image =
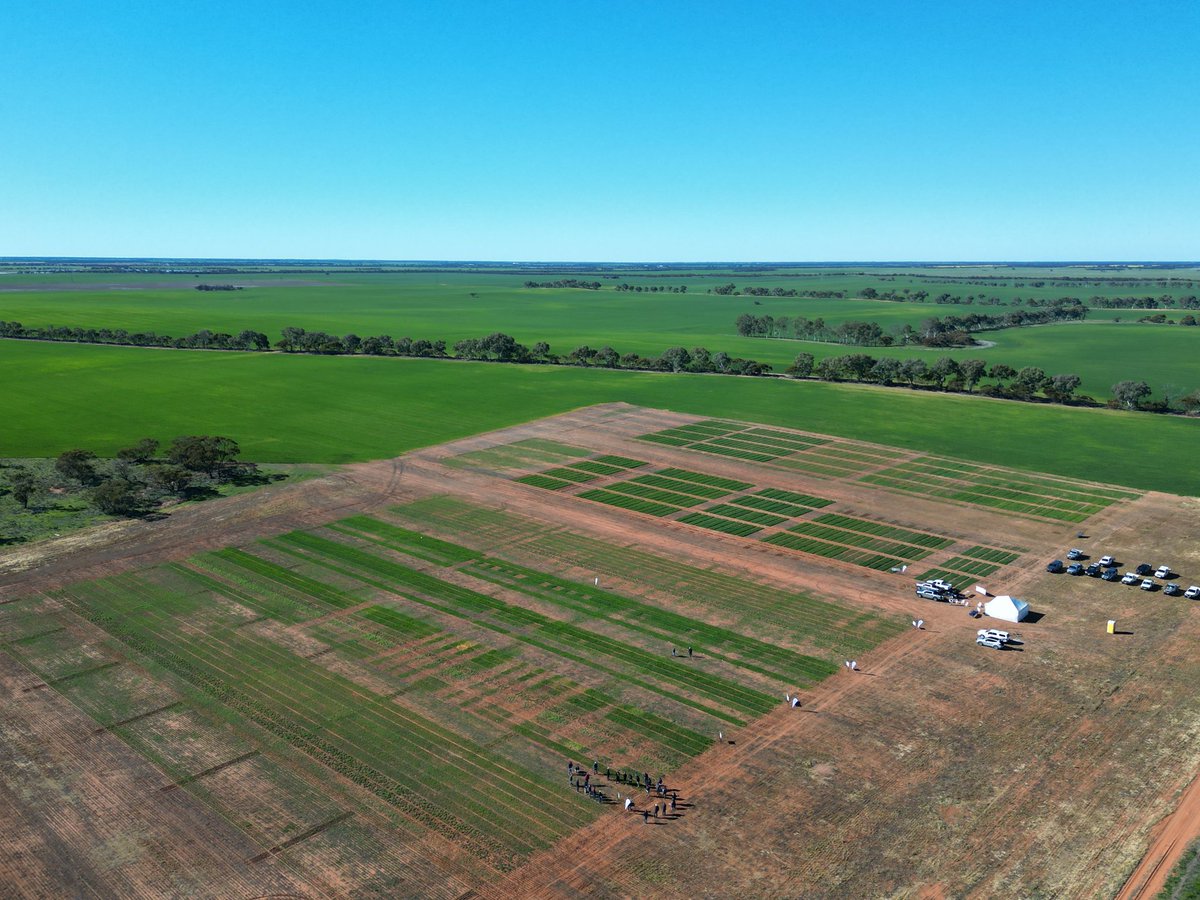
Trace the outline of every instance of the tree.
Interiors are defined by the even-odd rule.
[[[95,488],[92,494],[92,503],[101,511],[109,515],[130,515],[138,511],[141,505],[141,498],[137,490],[128,482],[122,479],[108,479]]]
[[[1197,389],[1179,398],[1179,402],[1186,412],[1190,414],[1195,414],[1200,408],[1200,389]]]
[[[1025,397],[1030,397],[1046,386],[1049,380],[1044,370],[1035,366],[1029,366],[1021,368],[1010,386],[1011,391]]]
[[[664,368],[666,368],[673,372],[679,372],[685,369],[691,360],[691,355],[684,347],[671,347],[664,351],[660,358],[660,362]]]
[[[691,360],[688,366],[688,371],[704,373],[713,371],[714,367],[712,355],[708,349],[703,347],[696,347],[691,350]]]
[[[129,462],[143,463],[153,458],[159,446],[159,442],[152,438],[143,438],[131,446],[118,451],[117,459]]]
[[[822,380],[829,381],[839,381],[845,372],[845,365],[846,357],[842,356],[831,356],[820,360],[816,367],[816,376]]]
[[[785,370],[785,374],[795,377],[808,377],[812,374],[814,367],[814,356],[810,353],[802,353],[796,356],[792,364]]]
[[[57,459],[55,463],[56,470],[63,476],[74,480],[84,485],[94,484],[97,479],[94,464],[96,457],[95,453],[81,449],[74,449],[63,452]]]
[[[1007,364],[1000,363],[991,367],[990,376],[1002,384],[1006,381],[1015,377],[1017,374],[1016,370]]]
[[[544,359],[550,354],[550,348],[549,344],[543,341],[536,342],[532,349],[533,356],[539,359]]]
[[[298,348],[306,333],[304,328],[288,326],[282,329],[281,336],[281,340],[275,345],[284,351],[292,351]]]
[[[152,485],[174,494],[183,495],[191,485],[193,477],[192,472],[182,466],[174,465],[155,465],[147,468],[146,475]]]
[[[167,457],[170,463],[195,471],[202,471],[214,477],[226,465],[236,459],[240,452],[238,444],[230,438],[219,436],[182,436],[175,439],[168,450]]]
[[[878,360],[871,370],[870,377],[876,382],[883,385],[890,385],[900,375],[901,364],[899,360],[891,357],[883,357]]]
[[[237,343],[247,348],[262,351],[268,349],[270,345],[270,341],[266,334],[251,330],[243,330],[237,337]]]
[[[946,381],[959,376],[961,372],[959,364],[953,358],[946,356],[941,356],[934,363],[927,373],[926,378],[940,388],[944,386]]]
[[[1048,397],[1056,402],[1065,403],[1070,400],[1081,383],[1081,378],[1074,374],[1056,374],[1050,378],[1049,383],[1045,388],[1045,392]]]
[[[868,354],[851,354],[842,358],[844,370],[855,378],[855,380],[861,382],[870,372],[873,368],[876,362],[875,358],[869,355]]]
[[[910,387],[914,386],[915,382],[925,377],[928,367],[924,360],[917,358],[911,358],[901,361],[899,372],[900,377],[908,383]]]
[[[23,508],[27,510],[30,499],[39,491],[41,486],[38,478],[30,470],[19,468],[8,477],[8,486],[13,497]]]
[[[607,368],[616,368],[620,360],[619,353],[609,346],[603,346],[597,353],[595,357],[595,365]]]
[[[1114,384],[1111,389],[1113,396],[1117,403],[1128,409],[1136,409],[1142,401],[1151,394],[1151,390],[1147,382],[1126,380]]]
[[[571,351],[567,358],[568,362],[578,365],[588,365],[598,352],[587,345],[583,345]]]
[[[986,373],[986,361],[978,359],[969,359],[962,361],[959,365],[960,374],[968,391],[971,392],[975,386]]]

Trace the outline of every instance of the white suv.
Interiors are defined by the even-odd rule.
[[[977,636],[999,641],[1005,643],[1010,640],[1010,636],[1008,632],[995,629],[981,629],[977,631]]]
[[[977,637],[977,644],[992,649],[999,650],[1003,649],[1004,645],[1000,640],[980,635],[982,636]]]
[[[1164,579],[1169,577],[1171,573],[1169,566],[1164,565],[1159,567],[1154,573],[1154,578]]]
[[[1200,598],[1200,586],[1192,585],[1184,592],[1184,597],[1188,599],[1195,599]]]

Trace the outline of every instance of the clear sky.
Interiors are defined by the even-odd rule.
[[[1042,2],[1018,0],[792,2],[467,2],[159,2],[5,0],[0,28],[0,255],[160,256],[536,260],[1194,260],[1200,257],[1200,2]]]

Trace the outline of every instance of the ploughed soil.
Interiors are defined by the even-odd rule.
[[[1155,493],[1112,507],[1080,526],[1034,520],[633,440],[637,435],[695,419],[611,403],[383,461],[345,467],[325,477],[180,509],[163,521],[110,525],[0,555],[0,603],[74,582],[159,563],[436,494],[450,494],[604,540],[925,622],[858,659],[859,672],[842,671],[757,721],[713,736],[713,746],[670,777],[681,804],[677,816],[652,818],[614,809],[503,877],[474,877],[441,847],[427,893],[493,896],[781,896],[836,897],[1153,896],[1188,842],[1200,832],[1200,652],[1200,603],[1089,578],[1046,574],[1043,563],[1077,545],[1093,558],[1113,552],[1124,565],[1169,563],[1184,586],[1200,582],[1200,501]],[[304,856],[302,842],[257,863],[242,833],[181,790],[162,793],[163,773],[22,669],[0,644],[0,807],[11,810],[0,840],[0,880],[24,896],[70,895],[340,896],[364,891],[371,873],[328,856]],[[520,484],[489,471],[444,466],[453,455],[534,437],[828,497],[842,510],[987,545],[1031,549],[984,582],[991,590],[1028,599],[1036,616],[1020,624],[970,619],[966,609],[914,599],[911,576],[878,572],[629,512]],[[985,625],[1011,630],[1018,639],[1002,652],[976,646],[975,631]],[[97,845],[112,865],[95,867]]]

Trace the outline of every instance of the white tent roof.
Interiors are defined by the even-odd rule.
[[[1019,622],[1025,618],[1029,610],[1029,606],[1027,602],[1005,595],[1000,595],[984,604],[984,613],[990,617],[1012,622]]]

